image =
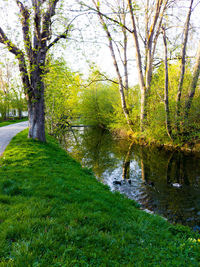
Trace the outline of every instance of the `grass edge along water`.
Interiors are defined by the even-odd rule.
[[[59,145],[56,140],[47,135],[47,143],[41,143],[27,138],[27,129],[13,138],[0,160],[0,266],[15,266],[19,267],[26,266],[136,266],[200,266],[200,238],[198,234],[193,232],[187,227],[180,225],[176,226],[172,225],[159,216],[149,214],[139,209],[137,203],[116,192],[110,192],[108,186],[99,183],[89,169],[82,168],[80,164],[70,157]]]

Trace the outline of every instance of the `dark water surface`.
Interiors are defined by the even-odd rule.
[[[84,166],[92,168],[98,180],[110,186],[111,190],[117,190],[140,203],[142,207],[150,210],[165,217],[171,222],[188,225],[194,229],[200,229],[200,155],[195,155],[178,152],[167,151],[153,147],[146,147],[132,144],[128,141],[114,137],[106,131],[96,128],[74,128],[74,131],[68,131],[62,141],[67,151]]]

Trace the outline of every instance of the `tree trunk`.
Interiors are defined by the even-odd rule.
[[[33,89],[34,93],[31,97],[29,95],[28,98],[28,102],[29,124],[29,135],[28,133],[29,138],[36,139],[41,141],[44,142],[46,141],[45,134],[45,122],[44,101],[44,84],[42,80],[42,77],[44,65],[36,62],[36,67],[31,74],[31,85]],[[46,57],[45,53],[39,53],[37,61],[45,63],[45,57]]]
[[[190,19],[192,11],[193,0],[191,0],[191,1],[185,24],[184,33],[184,39],[182,44],[181,61],[181,72],[179,81],[177,97],[176,102],[176,118],[177,116],[176,126],[178,134],[180,133],[180,118],[181,104],[181,100],[183,84],[185,72],[185,67],[186,59],[185,61],[186,54],[186,50],[188,38],[189,28]]]
[[[6,110],[2,112],[2,116],[4,121],[8,120],[7,119],[7,110],[5,109]]]
[[[20,107],[18,110],[18,114],[20,121],[22,118],[22,111]]]
[[[133,29],[132,33],[134,41],[136,52],[136,60],[139,80],[141,95],[141,103],[140,120],[140,124],[141,132],[145,131],[145,125],[147,121],[147,110],[148,98],[150,91],[152,75],[152,66],[155,49],[156,44],[159,33],[159,31],[164,13],[168,0],[162,1],[164,0],[157,0],[155,4],[155,14],[152,21],[152,23],[150,26],[150,19],[148,15],[149,4],[148,0],[146,1],[145,14],[145,67],[144,65],[145,73],[145,77],[143,73],[142,62],[142,58],[140,50],[140,45],[139,43],[137,30],[135,20],[135,13],[134,13],[132,0],[128,0],[128,5],[130,13]],[[154,43],[153,52],[152,47]],[[163,5],[163,9],[161,13],[161,11]],[[154,36],[156,30],[156,36]]]
[[[18,5],[21,21],[21,27],[23,35],[24,47],[24,51],[14,44],[6,35],[0,26],[0,43],[4,44],[8,49],[12,53],[16,56],[19,62],[19,69],[20,71],[25,94],[28,102],[29,120],[29,137],[44,142],[45,140],[44,99],[44,86],[42,79],[45,67],[45,60],[47,51],[61,39],[66,39],[71,26],[71,21],[67,26],[65,31],[50,42],[52,35],[52,19],[56,13],[56,7],[59,0],[49,0],[25,1],[28,3],[23,3],[24,1],[17,0],[16,3]]]
[[[130,117],[129,111],[127,107],[126,100],[124,92],[124,87],[122,77],[120,73],[119,67],[117,61],[113,45],[112,37],[107,25],[105,22],[101,12],[100,11],[98,4],[93,0],[93,2],[96,8],[100,21],[107,36],[108,41],[109,43],[109,47],[112,59],[113,59],[113,64],[118,78],[119,84],[119,90],[121,102],[122,109],[125,116],[126,121],[131,130],[132,130],[133,123]]]
[[[39,141],[45,142],[45,129],[44,106],[44,97],[42,97],[35,102],[29,102],[28,104],[29,122],[29,130],[28,137],[34,139],[41,140]]]
[[[133,9],[132,1],[130,0],[128,0],[129,12],[130,10],[132,24],[133,28],[133,32],[132,33],[135,47],[136,51],[136,61],[138,73],[140,89],[141,91],[141,103],[140,120],[140,124],[141,132],[145,131],[144,130],[145,121],[147,112],[146,105],[147,104],[146,97],[146,90],[143,73],[142,66],[142,60],[140,50],[139,42],[138,37],[135,20]]]
[[[164,58],[165,72],[165,89],[164,94],[165,112],[165,117],[166,117],[165,121],[167,133],[170,139],[172,139],[172,132],[170,116],[169,104],[168,89],[168,59],[167,52],[168,54],[167,46],[167,42],[166,37],[165,30],[164,28],[162,29],[163,33],[164,50],[165,60]]]
[[[192,81],[190,87],[190,91],[187,99],[185,105],[185,118],[187,119],[188,117],[192,102],[193,98],[194,97],[197,85],[199,76],[200,74],[200,42],[199,40],[198,53],[197,51],[196,62],[194,68],[193,76]]]
[[[122,27],[123,37],[123,53],[124,51],[123,58],[124,75],[125,83],[125,97],[128,105],[128,92],[129,88],[128,73],[128,62],[127,57],[128,41],[127,32],[125,28]],[[125,24],[126,26],[126,22],[125,9],[122,11],[124,12],[122,20],[124,26]]]

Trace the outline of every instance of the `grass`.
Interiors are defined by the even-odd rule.
[[[0,161],[0,266],[14,266],[21,267],[28,266],[41,267],[58,266],[62,267],[69,266],[168,266],[199,266],[200,260],[200,243],[197,234],[191,232],[189,228],[181,226],[173,226],[160,217],[148,214],[138,209],[138,204],[117,193],[111,193],[107,187],[96,180],[90,170],[84,169],[63,150],[59,146],[54,139],[47,137],[48,142],[45,144],[27,139],[27,129],[14,138],[8,147]]]
[[[6,126],[12,124],[14,124],[20,122],[27,121],[27,118],[24,118],[20,120],[19,119],[13,120],[4,121],[0,121],[0,127]]]

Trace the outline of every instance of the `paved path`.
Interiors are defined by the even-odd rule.
[[[2,155],[5,149],[9,143],[10,141],[15,135],[28,127],[28,121],[24,121],[26,122],[22,122],[6,126],[2,127],[0,127],[0,156]]]

